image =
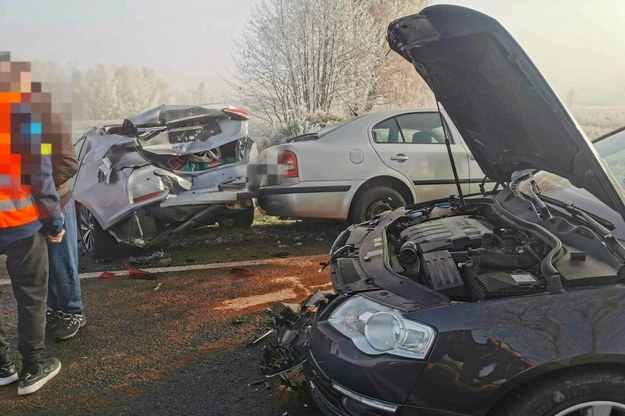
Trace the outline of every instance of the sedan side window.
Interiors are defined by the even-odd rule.
[[[396,119],[401,129],[401,134],[403,135],[405,143],[422,144],[445,144],[445,132],[441,123],[441,119],[439,113],[412,113],[397,116]],[[453,139],[449,137],[451,143],[453,143]]]
[[[399,126],[395,120],[395,118],[390,118],[379,123],[373,127],[372,132],[374,142],[379,143],[403,143],[403,138],[400,131]]]

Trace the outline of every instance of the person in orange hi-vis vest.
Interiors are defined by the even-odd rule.
[[[6,263],[17,305],[18,315],[18,349],[22,357],[22,368],[18,375],[16,366],[11,360],[4,326],[0,315],[0,386],[18,381],[18,394],[22,395],[32,393],[38,390],[59,372],[61,365],[56,358],[43,358],[46,318],[46,309],[48,274],[48,256],[46,240],[59,243],[64,235],[64,221],[53,179],[51,163],[52,144],[45,140],[50,128],[51,99],[49,95],[41,92],[41,84],[33,82],[29,62],[11,62],[7,53],[0,53],[0,253],[7,256]]]

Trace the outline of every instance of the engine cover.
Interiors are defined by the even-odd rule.
[[[493,226],[482,218],[469,215],[463,215],[436,219],[424,222],[407,228],[401,232],[400,236],[402,241],[412,241],[416,243],[420,252],[425,253],[433,251],[444,250],[457,251],[464,250],[469,247],[480,247],[483,234],[493,232]]]

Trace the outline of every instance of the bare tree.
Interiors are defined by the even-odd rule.
[[[418,11],[429,0],[408,1],[401,0],[263,0],[254,9],[249,23],[237,47],[235,62],[238,73],[236,84],[247,105],[276,127],[288,125],[295,120],[317,114],[345,113],[348,109],[358,112],[370,110],[379,99],[393,100],[392,95],[407,90],[398,87],[398,81],[394,79],[397,71],[394,67],[401,60],[385,57],[388,48],[385,41],[386,27],[391,20],[405,14]],[[410,67],[409,63],[404,63],[402,68]],[[413,71],[411,78],[417,78]],[[415,96],[422,93],[416,90]],[[409,101],[404,97],[401,102]]]
[[[381,28],[379,36],[381,40],[381,49],[384,50],[385,58],[378,70],[377,81],[370,92],[366,110],[376,107],[402,108],[431,106],[435,104],[434,96],[429,87],[416,72],[413,66],[403,58],[389,49],[386,40],[386,30],[390,22],[402,16],[417,13],[422,9],[430,4],[430,0],[372,0],[371,11],[376,20],[377,26]]]
[[[73,92],[73,102],[76,114],[83,119],[116,119],[139,113],[153,107],[173,101],[174,95],[168,83],[149,68],[126,65],[121,66],[100,64],[93,68],[86,70],[74,69],[72,76]]]

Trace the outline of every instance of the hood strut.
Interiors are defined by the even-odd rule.
[[[464,206],[464,198],[463,193],[461,188],[461,184],[459,179],[455,162],[451,148],[450,143],[448,131],[441,112],[440,104],[438,100],[436,100],[439,115],[443,129],[444,134],[445,138],[445,143],[447,150],[455,181],[460,201],[461,207]]]

